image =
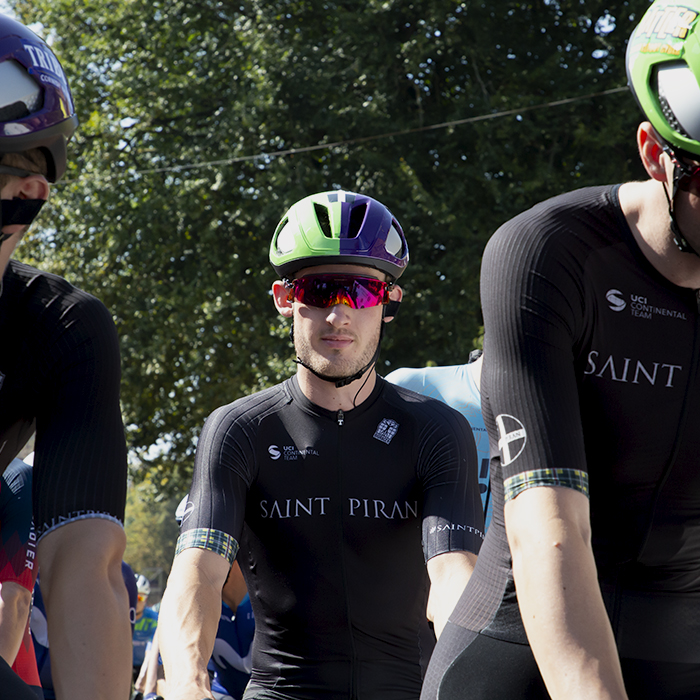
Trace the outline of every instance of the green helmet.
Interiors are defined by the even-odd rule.
[[[277,226],[270,248],[270,262],[281,278],[290,277],[297,271],[305,267],[327,264],[353,264],[374,267],[397,279],[403,272],[408,262],[408,247],[401,226],[386,207],[376,200],[364,195],[338,190],[308,196],[295,204],[289,209]]]
[[[629,40],[626,57],[626,65],[629,84],[644,114],[662,138],[666,140],[673,149],[681,151],[696,159],[700,154],[700,30],[698,22],[700,15],[700,0],[689,0],[682,4],[668,0],[656,0],[645,13]]]

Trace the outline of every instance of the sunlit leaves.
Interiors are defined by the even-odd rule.
[[[14,0],[15,8],[28,21],[41,20],[70,77],[81,125],[72,147],[72,165],[41,220],[42,227],[22,246],[22,257],[60,273],[102,298],[116,317],[123,349],[123,407],[131,448],[147,463],[135,472],[162,491],[182,490],[190,475],[196,440],[205,418],[215,407],[289,375],[294,369],[286,327],[276,316],[268,291],[274,276],[267,263],[267,246],[279,218],[290,204],[309,193],[337,187],[362,190],[386,203],[406,228],[412,261],[402,281],[406,294],[399,318],[387,328],[381,368],[464,362],[480,330],[478,275],[484,243],[499,224],[542,198],[576,187],[641,176],[633,138],[638,112],[628,93],[584,99],[586,95],[625,85],[624,54],[626,38],[648,1],[606,2],[599,0],[456,2],[452,0],[368,0],[363,3],[335,0]],[[337,142],[341,146],[277,157],[278,152]],[[419,128],[476,118],[480,120],[421,132]],[[555,99],[582,98],[573,104],[539,108]],[[483,119],[513,109],[509,116]]]

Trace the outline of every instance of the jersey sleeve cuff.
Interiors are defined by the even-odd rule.
[[[543,469],[533,470],[517,474],[504,480],[504,499],[506,503],[528,488],[543,486],[561,486],[573,489],[580,492],[589,498],[589,487],[588,474],[581,470],[562,468],[564,469]]]
[[[182,533],[178,538],[176,547],[175,556],[186,549],[191,548],[195,548],[202,549],[216,553],[223,557],[232,565],[235,560],[239,547],[237,541],[229,535],[221,531],[205,528],[198,528]]]

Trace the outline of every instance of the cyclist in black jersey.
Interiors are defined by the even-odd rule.
[[[0,14],[0,472],[4,470],[36,431],[32,503],[38,556],[49,621],[55,683],[59,697],[77,699],[99,698],[121,700],[129,694],[131,654],[128,602],[120,570],[125,544],[123,523],[126,489],[126,448],[119,404],[120,366],[118,340],[111,316],[97,299],[71,286],[66,280],[11,260],[12,254],[48,196],[50,184],[62,178],[66,168],[66,145],[78,124],[66,76],[52,51],[38,36],[19,23]],[[16,700],[34,697],[4,663],[0,661],[0,697]]]
[[[677,4],[667,0],[654,2],[631,37],[626,58],[631,87],[648,119],[637,129],[639,152],[649,180],[581,190],[542,203],[501,226],[485,248],[481,280],[485,341],[482,396],[492,452],[493,516],[477,566],[434,651],[424,686],[422,700],[579,699],[680,700],[700,697],[700,324],[700,23],[700,1]]]
[[[243,698],[297,699],[417,700],[424,670],[435,640],[426,617],[426,606],[438,634],[470,575],[484,534],[474,441],[466,419],[446,405],[385,382],[375,371],[383,322],[393,317],[403,292],[395,283],[409,261],[402,228],[384,205],[366,196],[338,190],[307,197],[290,209],[277,228],[271,246],[271,263],[282,279],[272,286],[278,312],[292,320],[298,370],[294,377],[277,386],[219,408],[208,419],[198,444],[194,476],[173,566],[161,608],[159,634],[170,700],[210,698],[206,668],[215,639],[223,583],[236,556],[245,576],[256,622],[252,677]]]

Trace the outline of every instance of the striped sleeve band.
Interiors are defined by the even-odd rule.
[[[504,498],[505,502],[514,498],[528,488],[543,486],[564,486],[580,492],[589,497],[589,489],[588,474],[584,471],[573,469],[539,469],[520,473],[504,480]]]
[[[222,531],[205,528],[197,528],[183,533],[179,536],[176,547],[175,556],[184,550],[190,548],[195,548],[202,549],[216,553],[223,557],[232,565],[236,557],[239,546],[235,539]]]

